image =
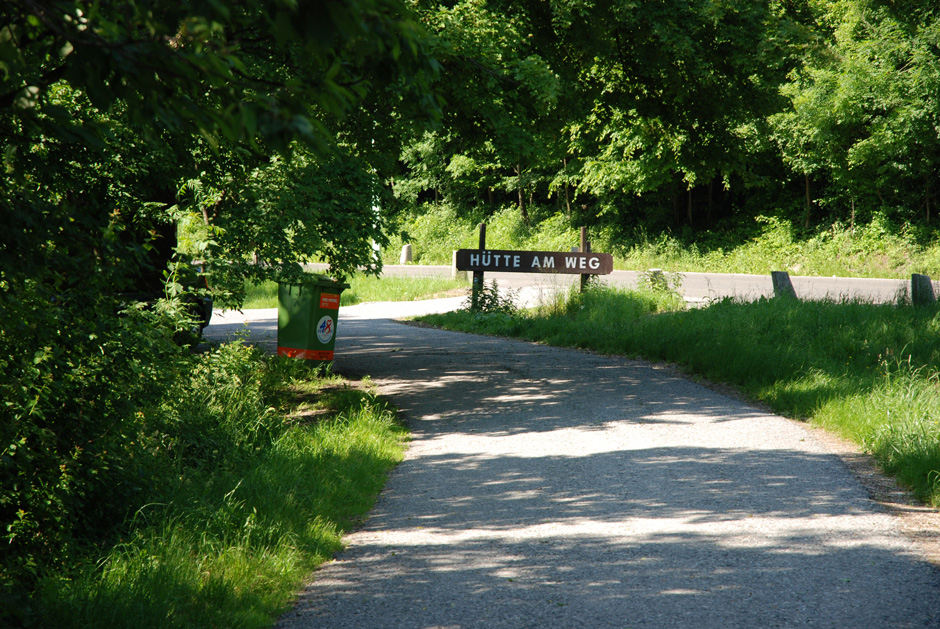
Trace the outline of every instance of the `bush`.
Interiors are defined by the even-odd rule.
[[[0,413],[0,511],[4,528],[4,552],[0,561],[0,623],[28,623],[32,591],[46,574],[72,575],[86,558],[127,532],[129,518],[145,503],[162,500],[179,482],[191,482],[194,473],[219,472],[219,463],[249,455],[271,439],[279,426],[263,393],[273,377],[249,349],[236,344],[195,356],[173,340],[188,323],[183,305],[175,299],[122,307],[114,297],[103,293],[92,299],[86,291],[67,299],[50,299],[38,288],[2,294],[4,325],[0,330],[0,395],[5,402]]]
[[[475,224],[470,220],[459,218],[453,206],[442,204],[422,206],[415,214],[404,221],[400,228],[403,233],[391,239],[383,252],[383,257],[386,263],[397,263],[402,244],[413,244],[413,259],[414,263],[448,265],[452,263],[452,253],[455,249],[476,247],[478,243]]]
[[[487,315],[497,314],[512,317],[518,313],[518,307],[515,302],[517,291],[509,291],[505,294],[500,293],[496,280],[489,282],[484,282],[476,291],[476,297],[472,292],[467,298],[462,309],[480,314]]]
[[[389,469],[402,459],[404,432],[390,408],[373,394],[294,360],[267,356],[238,342],[192,358],[187,376],[177,380],[148,424],[145,440],[155,488],[124,523],[120,541],[89,554],[69,575],[47,575],[37,590],[37,616],[43,626],[64,627],[268,627],[286,607],[309,572],[342,548],[341,536],[369,511]]]
[[[390,239],[390,245],[382,252],[386,262],[397,263],[402,244],[413,244],[413,259],[414,263],[445,265],[451,264],[453,251],[462,248],[477,248],[479,241],[479,219],[459,216],[454,208],[444,203],[436,205],[426,205],[412,217],[405,220],[401,226],[402,234]],[[487,247],[492,249],[566,251],[579,243],[580,235],[564,215],[553,215],[540,222],[524,223],[518,208],[509,205],[484,219],[487,225]]]
[[[0,587],[9,601],[22,600],[44,571],[65,571],[79,547],[108,538],[149,482],[141,436],[148,413],[159,405],[170,382],[175,380],[185,361],[185,351],[171,340],[183,323],[172,316],[173,308],[129,308],[119,313],[119,305],[111,296],[79,292],[49,297],[42,287],[28,284],[0,294],[3,301],[3,324],[0,328],[0,396],[5,401],[0,414],[0,515],[4,528],[4,552],[0,561]],[[13,602],[5,609],[25,615],[24,606]]]

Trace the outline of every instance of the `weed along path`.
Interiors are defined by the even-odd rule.
[[[369,519],[348,538],[348,548],[314,574],[294,607],[277,623],[280,628],[581,627],[940,627],[940,573],[898,529],[897,518],[881,511],[845,465],[806,426],[761,411],[648,363],[405,325],[389,320],[408,304],[372,304],[341,311],[335,370],[353,376],[369,375],[400,409],[414,435],[405,461],[393,472]]]

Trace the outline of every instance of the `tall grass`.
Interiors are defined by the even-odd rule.
[[[558,345],[671,362],[711,381],[733,385],[749,397],[764,402],[782,414],[811,421],[851,439],[877,456],[886,470],[912,489],[925,501],[940,507],[940,322],[940,309],[855,302],[804,302],[774,299],[743,303],[728,299],[705,308],[686,310],[643,293],[603,288],[514,317],[491,317],[462,312],[424,317],[423,321],[449,328],[511,336]]]
[[[773,270],[785,270],[795,275],[898,278],[917,272],[940,277],[940,239],[936,232],[892,222],[883,214],[875,214],[867,223],[855,225],[836,223],[820,225],[807,229],[771,214],[766,216],[733,219],[710,230],[650,233],[641,227],[622,229],[611,226],[591,228],[592,249],[614,254],[616,268],[634,270],[660,268],[672,271],[766,274]],[[453,249],[477,247],[479,217],[462,217],[446,204],[425,206],[402,226],[413,249],[416,262],[423,264],[450,264]],[[579,243],[578,227],[561,213],[525,223],[516,207],[502,209],[487,219],[487,243],[490,248],[566,251]],[[401,235],[392,238],[384,257],[392,259],[397,256],[404,239]]]
[[[395,259],[403,244],[413,244],[413,260],[418,264],[451,265],[453,250],[464,248],[476,248],[479,243],[478,220],[459,216],[454,209],[446,204],[424,206],[403,227],[408,236],[407,240],[400,234],[390,238],[390,242],[383,252],[384,259]],[[561,251],[568,251],[580,241],[579,229],[571,225],[567,217],[561,214],[548,217],[539,222],[525,223],[517,207],[506,207],[487,218],[487,246],[493,249],[507,249]]]
[[[773,270],[784,270],[796,275],[821,276],[897,278],[915,272],[929,274],[939,272],[938,257],[940,250],[935,237],[927,241],[908,226],[891,224],[884,216],[875,215],[869,223],[852,227],[837,223],[807,230],[788,221],[772,216],[756,216],[751,224],[738,224],[723,231],[705,232],[679,237],[669,234],[650,235],[640,229],[627,238],[614,239],[610,244],[624,268],[662,268],[677,271],[731,273],[766,274]]]
[[[904,486],[917,488],[918,494],[935,506],[940,506],[940,377],[935,367],[914,365],[910,355],[901,360],[891,358],[884,361],[877,382],[868,390],[833,399],[822,405],[813,418],[817,423],[852,439],[877,456],[886,472],[895,475]]]
[[[440,297],[452,291],[466,290],[467,282],[440,277],[418,277],[390,276],[378,278],[369,276],[355,277],[348,281],[350,287],[341,293],[341,306],[349,306],[366,302],[389,301],[410,301]],[[277,300],[278,288],[275,282],[268,281],[261,284],[247,284],[246,289],[246,299],[242,307],[246,309],[267,308],[276,308],[278,304]]]
[[[390,409],[370,394],[333,377],[316,376],[299,363],[264,357],[235,343],[205,357],[188,385],[172,394],[187,402],[154,421],[151,448],[164,449],[163,466],[149,500],[121,527],[122,537],[71,575],[46,577],[37,599],[42,625],[53,627],[267,627],[284,610],[308,573],[342,547],[341,535],[368,512],[390,469],[401,459],[405,434]]]

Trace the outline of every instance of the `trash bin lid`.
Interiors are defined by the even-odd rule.
[[[283,280],[279,281],[280,284],[314,286],[322,288],[327,288],[341,291],[350,288],[349,284],[323,275],[308,273],[299,280],[293,281]]]

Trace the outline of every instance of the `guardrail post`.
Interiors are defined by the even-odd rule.
[[[404,265],[412,262],[412,246],[409,244],[404,244],[401,251],[399,264]]]
[[[782,297],[796,299],[797,297],[788,273],[779,271],[773,271],[771,274],[775,297]]]
[[[912,287],[911,294],[912,304],[916,306],[935,304],[936,300],[930,276],[919,274],[912,274]]]

